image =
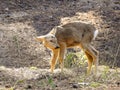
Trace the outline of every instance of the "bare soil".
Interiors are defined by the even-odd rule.
[[[104,89],[119,90],[120,88],[120,68],[119,70],[120,64],[120,27],[119,29],[120,21],[120,0],[0,0],[0,90],[95,90],[106,90]],[[50,67],[49,62],[51,55],[49,50],[45,48],[42,44],[40,44],[33,39],[39,35],[43,35],[49,32],[53,27],[57,25],[66,23],[72,21],[82,21],[90,23],[95,25],[95,26],[100,32],[97,38],[92,44],[100,51],[100,55],[99,59],[100,65],[109,65],[110,69],[106,66],[99,66],[99,75],[96,77],[92,74],[86,78],[85,74],[86,70],[86,66],[74,67],[69,69],[65,69],[63,74],[59,69],[55,70],[54,74],[51,74],[49,70]]]

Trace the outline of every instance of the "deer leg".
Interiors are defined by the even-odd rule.
[[[60,50],[59,55],[59,59],[58,59],[60,63],[61,72],[63,72],[64,64],[64,60],[66,48],[66,44],[62,43],[61,45],[60,43]]]
[[[98,51],[90,45],[88,44],[83,44],[85,45],[80,45],[81,49],[82,48],[86,55],[88,59],[88,67],[87,74],[90,74],[91,72],[92,65],[94,62],[95,66],[95,74],[97,74],[98,60]]]
[[[98,61],[98,51],[90,45],[87,45],[85,52],[87,52],[93,59],[92,63],[94,63],[95,67],[95,74],[97,74]],[[89,68],[88,67],[88,72],[91,72],[89,70],[91,69]]]
[[[95,48],[90,45],[90,47],[94,54],[93,62],[95,66],[95,73],[97,74],[98,65],[98,61],[99,53]]]
[[[85,55],[87,56],[88,60],[88,67],[87,74],[88,76],[91,72],[93,61],[93,59],[91,55],[85,51]]]
[[[51,72],[53,73],[57,59],[58,57],[59,49],[55,49],[54,51],[53,49],[53,55],[51,61]]]

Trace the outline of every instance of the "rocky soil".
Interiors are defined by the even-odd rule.
[[[14,90],[12,89],[19,90],[79,90],[86,89],[91,90],[91,82],[99,82],[100,85],[101,86],[95,89],[102,90],[105,88],[109,89],[113,90],[118,90],[120,81],[118,78],[120,78],[119,69],[115,68],[120,67],[120,27],[119,29],[120,21],[120,0],[0,0],[0,90]],[[86,68],[84,67],[81,68],[77,67],[69,70],[65,68],[65,73],[61,74],[59,69],[56,69],[54,76],[49,71],[50,51],[40,44],[33,39],[39,35],[43,35],[49,32],[53,27],[57,25],[66,23],[72,21],[81,21],[88,22],[95,25],[95,26],[100,32],[96,40],[92,43],[100,53],[99,61],[101,65],[106,65],[108,65],[114,69],[108,69],[109,73],[104,75],[110,75],[110,77],[106,79],[103,79],[102,74],[107,69],[103,67],[101,71],[101,66],[100,67],[100,75],[96,78],[92,75],[89,77],[85,77],[85,72]],[[84,84],[77,84],[83,78]],[[111,89],[111,85],[113,85],[112,89]],[[77,70],[80,69],[80,71]]]

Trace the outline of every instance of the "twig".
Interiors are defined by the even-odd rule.
[[[120,47],[120,43],[119,45],[117,51],[115,55],[114,60],[112,67],[113,68],[117,59],[118,54]]]

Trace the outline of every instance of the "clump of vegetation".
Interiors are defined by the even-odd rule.
[[[13,41],[16,53],[17,53],[18,57],[21,57],[20,44],[19,39],[18,41],[18,36],[14,35],[16,36],[13,36]]]
[[[17,80],[14,84],[14,86],[9,88],[9,90],[15,90],[15,89],[17,85],[17,84],[22,83],[25,81],[23,80]]]
[[[42,80],[39,81],[39,86],[42,87],[46,88],[55,89],[55,84],[54,80],[52,76],[46,76],[46,78]]]
[[[100,86],[100,83],[96,82],[92,82],[90,85],[91,87],[96,88]]]
[[[55,84],[52,77],[48,77],[47,80],[48,78],[47,82],[48,80],[48,84],[53,90],[55,88]]]
[[[68,53],[67,55],[64,63],[66,68],[69,68],[77,66],[77,67],[82,66],[84,66],[87,60],[87,58],[82,50],[81,52],[73,53]]]

